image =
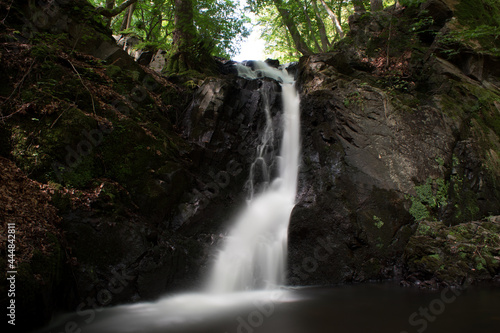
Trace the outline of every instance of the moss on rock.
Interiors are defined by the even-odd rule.
[[[488,220],[461,224],[447,228],[442,222],[432,222],[424,221],[420,222],[416,233],[410,239],[405,249],[404,256],[406,268],[405,276],[410,282],[432,286],[439,285],[459,285],[492,281],[500,272],[500,217],[493,217]]]

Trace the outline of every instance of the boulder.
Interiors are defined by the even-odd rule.
[[[471,222],[453,226],[446,226],[441,222],[420,221],[416,233],[411,237],[404,251],[404,256],[406,264],[404,273],[405,277],[404,284],[409,284],[432,287],[453,286],[467,286],[473,283],[486,282],[500,282],[500,248],[499,244],[500,222],[500,216],[491,216],[487,220]]]
[[[164,50],[158,50],[154,56],[153,55],[152,59],[149,64],[149,67],[155,71],[159,73],[161,73],[164,68],[165,68],[166,64],[166,51]]]

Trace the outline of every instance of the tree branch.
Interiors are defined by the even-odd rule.
[[[291,36],[297,50],[304,55],[309,55],[313,54],[312,50],[309,47],[305,42],[298,29],[289,10],[285,7],[282,0],[273,0],[274,3],[279,13]]]
[[[96,11],[99,14],[106,17],[111,18],[119,14],[125,10],[125,9],[134,4],[139,0],[127,0],[117,7],[111,9],[100,7],[97,8]]]
[[[328,6],[324,0],[320,0],[323,6],[331,18],[334,25],[341,39],[344,37],[344,33],[336,14],[332,11],[330,7]]]

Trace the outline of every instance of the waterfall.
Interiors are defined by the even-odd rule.
[[[250,168],[250,172],[248,180],[246,184],[248,188],[248,201],[252,200],[256,192],[267,189],[270,183],[271,179],[272,168],[274,163],[274,132],[269,101],[272,90],[263,86],[260,90],[263,101],[266,120],[266,124],[263,132],[261,136],[261,143],[256,150],[256,157]]]
[[[252,170],[263,169],[263,191],[251,191],[246,207],[235,220],[227,238],[219,253],[208,282],[207,290],[200,293],[187,293],[165,297],[156,301],[117,306],[101,310],[86,310],[57,318],[43,333],[68,331],[68,323],[72,323],[74,330],[84,333],[149,332],[192,332],[223,331],[220,326],[215,329],[207,329],[206,324],[223,319],[226,314],[236,319],[234,332],[253,332],[253,328],[257,326],[250,316],[256,314],[266,318],[273,313],[275,304],[297,300],[294,296],[278,287],[285,282],[285,268],[287,244],[287,231],[290,215],[295,203],[298,173],[300,120],[299,109],[299,98],[294,86],[294,80],[285,73],[261,63],[256,63],[254,72],[243,66],[240,75],[249,79],[254,79],[266,76],[281,82],[282,87],[283,109],[282,121],[283,131],[279,156],[273,158],[272,148],[275,135],[273,128],[268,96],[263,88],[263,111],[266,117],[266,125],[257,148],[255,161],[252,165]],[[272,179],[270,170],[274,159],[278,164],[277,177]],[[254,184],[255,171],[250,171],[249,183]]]
[[[270,113],[269,98],[264,94],[263,99],[266,116],[266,127],[261,138],[261,143],[257,148],[256,159],[251,167],[249,181],[251,192],[247,205],[236,219],[217,257],[208,282],[208,291],[214,293],[224,293],[247,290],[262,289],[272,289],[284,283],[287,245],[287,231],[291,212],[295,204],[300,146],[299,142],[300,124],[299,97],[294,86],[294,79],[284,71],[272,68],[261,62],[255,62],[253,71],[244,65],[237,65],[240,76],[250,79],[255,79],[261,77],[269,77],[281,82],[283,105],[283,134],[280,153],[278,160],[279,166],[279,173],[277,178],[273,180],[269,178],[270,173],[264,157],[266,151],[274,139]],[[270,181],[261,193],[253,193],[254,172],[255,168],[262,168],[265,181]]]

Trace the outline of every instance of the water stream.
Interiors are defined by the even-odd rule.
[[[261,138],[261,143],[257,148],[256,158],[251,167],[249,181],[251,194],[246,207],[237,218],[218,256],[210,277],[208,291],[218,293],[262,289],[273,289],[285,283],[285,269],[287,242],[287,230],[291,211],[295,203],[300,145],[299,137],[300,133],[300,126],[299,97],[295,89],[293,80],[287,73],[268,66],[264,63],[255,62],[255,71],[251,71],[248,67],[240,65],[238,69],[241,76],[253,79],[259,77],[270,77],[282,82],[283,116],[283,137],[281,141],[281,151],[278,159],[279,167],[278,177],[271,181],[269,161],[265,157],[267,152],[273,144],[274,134],[270,112],[269,97],[263,92],[264,111],[266,116],[266,125]],[[254,194],[254,174],[257,167],[267,183],[261,193]]]

